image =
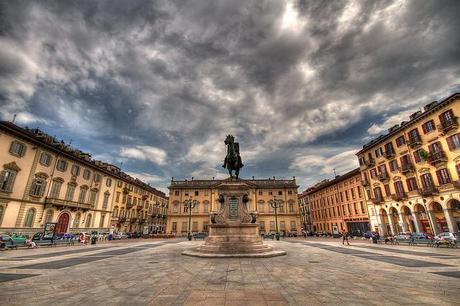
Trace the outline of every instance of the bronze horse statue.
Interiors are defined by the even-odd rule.
[[[239,174],[239,170],[244,166],[241,159],[239,151],[239,143],[238,143],[234,141],[234,137],[231,135],[227,135],[227,136],[224,142],[226,146],[226,151],[227,151],[223,166],[223,168],[229,169],[228,170],[231,178],[233,178],[233,176],[232,172],[234,171],[235,173],[235,177],[238,178]]]

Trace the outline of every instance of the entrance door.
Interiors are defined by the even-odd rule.
[[[69,222],[69,214],[65,213],[63,213],[59,218],[57,228],[57,233],[66,233],[67,231],[68,226]]]

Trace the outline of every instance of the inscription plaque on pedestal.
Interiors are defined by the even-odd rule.
[[[238,199],[236,198],[230,198],[228,202],[229,202],[229,218],[238,218],[239,214],[238,213]]]

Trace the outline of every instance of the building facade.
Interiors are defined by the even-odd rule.
[[[307,193],[309,190],[308,188],[307,190],[300,194],[298,194],[298,200],[299,210],[301,222],[301,226],[302,230],[309,232],[313,231],[313,225],[311,216],[310,203],[308,200],[308,196]]]
[[[360,169],[358,168],[349,172],[330,181],[323,181],[308,189],[305,193],[310,206],[312,222],[313,226],[312,230],[316,232],[327,232],[333,234],[338,234],[344,230],[353,235],[360,235],[369,230],[370,226],[364,192],[361,182],[361,178]]]
[[[362,150],[357,153],[359,160],[363,184],[366,190],[366,195],[369,205],[369,212],[373,229],[377,230],[383,235],[392,235],[402,232],[424,232],[437,234],[444,231],[457,232],[460,224],[460,134],[458,128],[458,115],[460,115],[460,94],[456,93],[439,102],[433,102],[424,106],[421,110],[411,115],[409,120],[390,128],[387,134],[382,135],[363,146]]]
[[[239,187],[247,194],[249,199],[247,206],[249,211],[258,213],[257,221],[261,233],[276,232],[275,217],[275,211],[269,203],[274,199],[280,200],[281,206],[277,211],[278,228],[280,232],[300,232],[300,217],[297,202],[297,187],[295,179],[290,180],[268,179],[264,180],[258,179],[238,179]],[[191,221],[190,226],[192,232],[208,232],[208,227],[210,223],[210,213],[219,211],[220,205],[218,201],[220,192],[218,187],[229,180],[195,180],[172,180],[169,187],[169,206],[167,230],[168,233],[175,233],[179,235],[187,235],[189,226],[189,212],[187,208],[184,204],[186,200],[195,200],[198,204],[191,210]]]
[[[8,122],[0,122],[0,232],[17,232],[31,234],[42,231],[45,224],[49,222],[57,222],[57,232],[86,232],[97,231],[102,232],[117,229],[113,219],[113,206],[120,182],[141,188],[143,194],[154,195],[162,199],[161,203],[165,204],[167,200],[165,195],[157,190],[125,174],[116,166],[92,159],[90,155],[75,149],[37,129],[22,128]],[[149,213],[150,203],[141,199],[144,208],[138,211],[144,216]],[[154,221],[150,218],[149,225]]]

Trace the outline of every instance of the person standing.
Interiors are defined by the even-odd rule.
[[[349,245],[350,245],[348,237],[348,231],[347,233],[344,229],[342,232],[342,236],[343,240],[342,239],[342,244],[345,245],[345,240],[348,246]]]

